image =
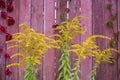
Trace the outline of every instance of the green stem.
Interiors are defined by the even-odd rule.
[[[97,67],[97,64],[95,64],[92,71],[91,78],[90,80],[95,80],[96,71]]]
[[[29,63],[28,61],[26,69],[25,71],[24,80],[37,80],[36,76],[35,75],[35,69],[33,63],[31,62],[34,62],[29,59]]]
[[[72,80],[80,80],[79,75],[78,77],[78,73],[80,69],[80,60],[79,58],[76,62],[76,65],[75,66],[73,75],[71,76],[72,78]]]
[[[60,73],[58,78],[56,79],[59,80],[69,80],[70,75],[71,71],[70,72],[71,68],[70,59],[70,55],[68,51],[69,47],[69,44],[67,43],[65,43],[63,47],[62,45],[60,52],[61,50],[61,54],[62,54],[60,59],[61,65],[60,64],[59,69]]]

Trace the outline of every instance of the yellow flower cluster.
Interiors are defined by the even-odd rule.
[[[84,34],[84,31],[81,26],[83,26],[79,23],[79,19],[80,19],[85,17],[80,16],[78,16],[72,19],[74,20],[71,21],[66,21],[62,23],[61,24],[61,25],[56,27],[55,29],[54,27],[54,30],[58,30],[59,32],[60,33],[54,35],[57,36],[59,39],[59,43],[60,41],[62,45],[63,44],[66,42],[66,43],[70,43],[75,35],[78,34]]]
[[[20,53],[16,53],[11,56],[11,58],[13,58],[17,56],[21,58],[19,59],[26,63],[28,63],[30,58],[32,61],[33,59],[34,65],[42,63],[40,61],[40,60],[44,55],[49,48],[58,48],[57,43],[58,42],[53,39],[49,37],[47,37],[43,34],[38,33],[34,30],[33,29],[28,27],[27,25],[23,24],[19,25],[22,27],[22,31],[21,29],[22,32],[17,33],[13,34],[13,39],[9,41],[5,42],[8,43],[15,43],[17,44],[8,47],[8,49],[17,48],[20,50]],[[9,66],[15,66],[13,65],[17,66],[13,63],[7,66],[11,67]]]
[[[75,70],[78,66],[79,67],[81,60],[85,59],[87,57],[93,57],[95,63],[94,64],[93,71],[91,77],[92,80],[94,80],[94,77],[96,73],[96,69],[99,65],[100,63],[105,62],[111,63],[114,62],[110,60],[113,59],[113,54],[112,56],[111,51],[118,52],[117,50],[112,48],[108,48],[102,51],[100,50],[98,45],[96,43],[96,38],[102,38],[110,40],[110,38],[106,36],[98,35],[92,35],[94,36],[90,36],[85,42],[84,41],[82,45],[78,44],[72,45],[70,50],[68,51],[73,52],[77,55],[78,59],[76,63],[76,65]],[[76,74],[74,74],[74,76],[78,75]],[[75,71],[77,73],[78,71],[79,70]],[[73,78],[75,79],[77,78]]]

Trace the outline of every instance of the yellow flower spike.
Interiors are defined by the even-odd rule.
[[[40,60],[36,60],[38,59],[34,60],[36,64],[41,64]]]
[[[13,45],[15,46],[10,46],[6,49],[18,48],[18,49],[22,48],[22,47],[18,45]]]
[[[21,68],[21,64],[19,63],[13,63],[6,66],[8,68],[15,66],[19,68]]]
[[[20,53],[15,53],[17,54],[13,54],[10,58],[13,58],[19,56],[17,57],[22,57],[24,56]]]
[[[60,44],[60,41],[56,41],[51,37],[46,36],[45,34],[37,33],[34,29],[30,28],[25,24],[21,24],[19,25],[22,30],[21,31],[21,32],[13,34],[13,39],[8,42],[5,43],[14,43],[12,42],[17,43],[7,48],[9,49],[16,48],[20,50],[20,53],[14,54],[11,56],[11,58],[18,57],[16,56],[21,57],[23,58],[20,58],[20,61],[24,62],[27,66],[26,67],[25,74],[25,78],[23,79],[29,78],[28,76],[31,76],[27,74],[32,72],[30,71],[31,67],[34,68],[35,68],[35,65],[39,64],[40,66],[41,62],[40,60],[44,57],[44,56],[49,48],[58,48],[58,44]],[[16,66],[20,67],[20,64],[14,63],[9,65],[8,64],[7,68],[14,66]],[[35,71],[32,71],[33,75],[35,74],[33,72]],[[27,79],[28,80],[30,79]]]

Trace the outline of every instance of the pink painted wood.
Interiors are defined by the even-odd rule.
[[[43,13],[43,6],[44,8],[43,4],[44,6],[43,0],[32,0],[31,5],[32,3],[31,10],[31,27],[37,31],[35,32],[42,33],[43,33],[44,29],[43,20],[44,16]],[[43,76],[42,78],[43,74],[42,71],[43,73],[43,65],[41,64],[42,65],[37,65],[36,68],[38,68],[38,71],[36,75],[38,80],[42,80]]]
[[[118,26],[118,31],[120,31],[120,0],[118,0],[117,3],[118,15],[118,24],[117,22]],[[118,55],[118,70],[117,77],[118,75],[118,80],[120,80],[120,57]],[[120,37],[119,35],[118,42],[118,48],[120,51]]]
[[[95,34],[99,34],[106,35],[110,37],[114,36],[112,35],[113,33],[111,30],[106,27],[106,22],[110,20],[110,14],[106,8],[106,6],[108,2],[107,0],[103,1],[103,0],[99,1],[93,1],[93,16],[94,14],[93,19],[93,33]],[[114,65],[109,64],[105,63],[102,63],[97,70],[97,73],[96,80],[118,80],[117,77],[117,62],[115,62]],[[109,41],[105,40],[107,41],[99,39],[98,42],[98,44],[102,50],[108,47],[109,47]],[[112,4],[113,4],[113,8],[112,11],[115,12],[116,12],[116,2],[117,4],[116,0],[111,0]],[[114,53],[115,61],[117,61],[117,57]],[[117,26],[118,25],[113,26],[116,27],[116,28],[114,28],[115,31],[117,28]],[[116,22],[115,23],[116,25]]]
[[[81,4],[81,0],[71,0],[70,3],[70,7],[69,16],[71,21],[74,17],[82,15],[81,14],[81,10],[80,12]],[[72,69],[76,66],[75,65],[77,58],[75,54],[74,53],[70,53],[71,57],[71,61]],[[80,40],[81,35],[76,35],[73,39],[71,43],[72,44],[80,44],[81,40],[81,38]],[[80,73],[78,73],[79,75],[80,78]]]
[[[59,60],[61,55],[60,50],[55,49],[55,80],[58,78],[59,74],[59,73],[58,69],[60,64]],[[56,11],[56,23],[54,21],[54,24],[58,24],[59,26],[61,21],[60,18],[61,11],[60,4],[60,0],[55,0],[56,4],[56,9],[55,7]],[[55,39],[56,39],[56,38],[55,37]]]
[[[85,30],[85,35],[81,36],[81,42],[85,41],[86,38],[92,35],[92,0],[81,0],[81,15],[84,16],[85,16],[89,19],[82,19],[82,21],[81,21],[83,25],[83,27]],[[81,74],[81,80],[89,80],[90,78],[92,67],[92,59],[88,57],[88,58],[82,61],[81,64],[81,72],[80,70]]]
[[[6,51],[6,43],[5,45],[6,38],[5,40],[6,36],[5,38],[5,33],[4,33],[0,31],[0,50],[1,48],[0,55],[0,80],[5,80],[6,79],[5,74],[5,65],[6,67],[5,61],[6,63],[4,56],[4,55]],[[3,17],[0,17],[0,25],[5,27],[6,28],[7,27],[6,22],[6,20],[4,19],[1,18]],[[0,11],[6,11],[6,9],[0,9]],[[1,15],[1,12],[0,14]]]
[[[30,28],[31,24],[31,0],[19,0],[19,7],[20,5],[19,10],[19,24],[24,23],[28,25]],[[24,80],[25,69],[25,65],[24,63],[21,69],[19,69],[19,75],[18,79],[20,80]],[[21,31],[20,27],[19,30],[20,31]],[[23,63],[21,61],[18,62]]]
[[[57,2],[57,12],[56,16],[57,14],[56,18],[57,18],[56,20],[57,24],[61,25],[60,24],[60,23],[66,20],[66,12],[67,4],[67,0],[60,0],[62,1],[58,0],[54,0]],[[58,67],[59,69],[60,64],[59,60],[61,56],[61,54],[60,50],[55,50],[55,60],[56,64],[55,62],[56,66],[55,71],[56,77],[55,75],[55,80],[58,78],[59,74]],[[62,19],[61,15],[65,15],[64,16]]]
[[[43,80],[55,80],[55,72],[54,74],[55,66],[55,56],[54,51],[55,50],[51,49],[47,52],[50,52],[46,54],[43,60]],[[54,0],[44,0],[44,29],[45,33],[47,36],[52,35],[53,31],[52,33],[52,26],[54,23],[54,5],[53,7],[54,3]]]
[[[8,12],[8,16],[10,16],[14,18],[15,20],[15,24],[11,26],[7,26],[7,32],[11,34],[17,33],[18,31],[18,26],[19,22],[18,24],[19,20],[18,22],[19,16],[18,17],[19,9],[19,2],[17,1],[13,1],[13,4],[11,4],[15,7],[14,8],[13,12],[9,13]],[[18,80],[18,68],[16,67],[11,67],[10,70],[12,71],[12,75],[10,76],[6,76],[6,79],[9,80]],[[6,63],[6,65],[9,64],[13,63],[14,61],[15,63],[18,62],[18,58],[16,57],[17,58],[7,60]],[[7,50],[7,52],[11,55],[17,53],[18,53],[18,49],[10,49],[12,50]],[[12,44],[8,44],[7,47],[11,45],[13,45],[13,42]]]

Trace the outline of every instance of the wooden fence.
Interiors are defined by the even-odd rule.
[[[58,25],[62,20],[60,19],[71,19],[76,16],[80,15],[88,17],[88,19],[86,20],[82,20],[83,26],[86,32],[86,35],[82,36],[78,36],[74,39],[74,43],[80,43],[85,40],[88,36],[90,36],[94,34],[99,34],[106,35],[111,37],[113,36],[113,32],[111,31],[119,31],[120,29],[120,0],[13,0],[13,4],[12,4],[14,8],[13,12],[7,14],[15,19],[15,24],[11,26],[7,26],[7,21],[0,17],[0,25],[4,25],[6,27],[7,31],[7,32],[12,34],[20,31],[19,27],[17,26],[21,23],[24,23],[33,28],[38,32],[43,33],[47,35],[49,35],[53,34],[52,27],[52,25],[57,23]],[[5,73],[5,66],[10,63],[13,62],[20,62],[18,58],[16,58],[12,60],[5,60],[4,55],[7,51],[10,55],[16,52],[19,52],[19,50],[7,50],[7,46],[5,43],[6,38],[4,33],[0,32],[0,49],[1,47],[0,56],[0,80],[24,80],[23,78],[24,72],[24,68],[20,69],[16,68],[11,68],[12,72],[13,71],[11,76],[6,76]],[[37,66],[39,70],[37,76],[38,80],[56,80],[58,73],[57,69],[59,64],[59,60],[60,54],[58,51],[54,50],[49,50],[49,52],[44,58],[42,61],[42,65],[41,66]],[[104,63],[100,65],[100,66],[97,70],[96,80],[120,80],[120,59],[115,53],[114,58],[115,56],[115,61],[113,65]],[[89,80],[92,67],[93,63],[91,58],[86,58],[88,59],[83,60],[81,64],[81,75],[80,73],[81,80]],[[106,27],[106,23],[110,20],[110,13],[115,13],[119,14],[116,20],[114,20],[114,28],[110,29]],[[107,47],[108,47],[108,41],[98,40],[98,45],[103,49]],[[113,6],[112,7],[112,11],[110,12],[109,11],[106,7],[107,3],[108,5],[110,2]],[[118,37],[118,42],[116,48],[120,50],[120,37]],[[72,63],[74,66],[75,59],[75,55],[71,54]],[[3,9],[0,9],[1,12]],[[7,10],[5,9],[4,9],[5,12]]]

